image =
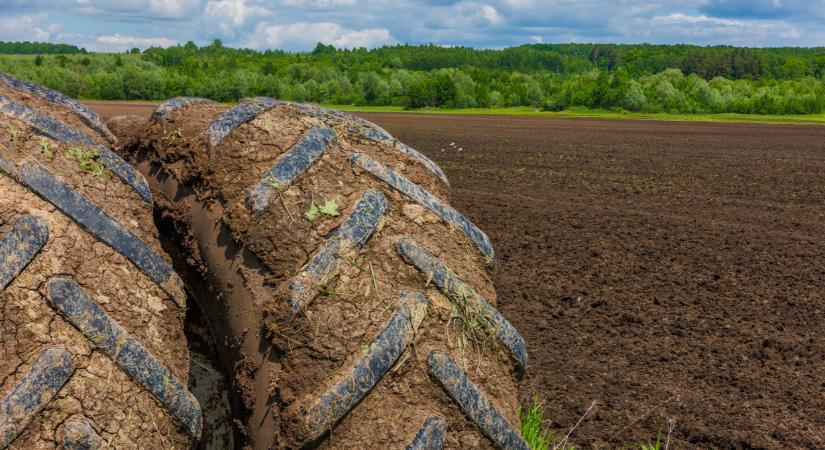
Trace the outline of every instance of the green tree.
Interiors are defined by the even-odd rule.
[[[347,104],[402,105],[409,107],[539,106],[554,110],[577,107],[684,112],[799,113],[820,112],[825,108],[825,51],[814,48],[743,49],[723,46],[703,47],[684,45],[537,44],[498,50],[453,47],[397,45],[372,49],[339,49],[322,43],[312,52],[258,51],[225,47],[219,39],[201,48],[192,42],[165,48],[157,47],[117,54],[89,53],[80,48],[58,44],[23,42],[0,42],[0,70],[79,97],[153,99],[175,96],[201,96],[223,101],[235,101],[244,96],[265,95],[295,100]]]
[[[599,71],[599,75],[591,92],[591,100],[589,106],[595,108],[606,108],[610,106],[610,98],[609,75],[607,71]]]
[[[630,83],[624,98],[623,107],[630,111],[638,112],[642,110],[645,106],[647,99],[641,86],[637,81],[633,80]]]
[[[163,86],[159,74],[153,71],[146,71],[134,64],[128,64],[123,67],[122,74],[123,91],[127,99],[134,100],[156,100],[162,98],[163,94]]]
[[[375,105],[388,98],[389,94],[389,86],[376,72],[367,72],[361,75],[359,82],[359,89],[365,102],[370,105]]]
[[[435,104],[432,106],[444,106],[454,104],[456,98],[457,92],[456,86],[453,80],[452,74],[448,71],[442,71],[437,72],[434,78],[432,88],[435,95]]]
[[[422,79],[409,86],[405,103],[408,108],[420,108],[437,105],[437,96],[434,83],[428,79]]]

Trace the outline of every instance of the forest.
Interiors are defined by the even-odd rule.
[[[24,42],[0,42],[0,70],[54,88],[77,98],[113,100],[158,100],[178,96],[197,96],[228,102],[251,96],[268,96],[288,100],[339,105],[402,106],[408,108],[499,108],[517,106],[556,111],[579,108],[658,113],[812,114],[825,112],[825,48],[743,48],[723,46],[703,47],[688,45],[532,44],[498,50],[430,45],[400,45],[369,49],[340,49],[319,43],[312,52],[259,51],[227,47],[218,39],[201,47],[191,42],[166,48],[133,49],[123,53],[93,53],[71,45]]]

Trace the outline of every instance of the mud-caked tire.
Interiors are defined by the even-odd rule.
[[[177,98],[163,103],[123,149],[163,196],[157,200],[171,229],[178,232],[181,252],[191,264],[192,284],[204,276],[207,281],[201,301],[233,381],[241,427],[253,448],[528,448],[519,435],[516,381],[528,362],[524,343],[516,330],[494,308],[496,296],[490,272],[496,260],[489,238],[447,203],[448,180],[433,162],[367,121],[338,111],[263,98],[247,99],[232,107],[198,99]]]
[[[145,178],[111,149],[116,139],[97,115],[71,98],[0,73],[0,448],[36,449],[47,448],[83,449],[112,448],[191,448],[201,435],[201,412],[197,401],[187,389],[189,358],[183,327],[186,300],[182,283],[161,248],[153,218],[152,196]]]

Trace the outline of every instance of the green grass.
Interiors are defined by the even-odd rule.
[[[510,116],[515,117],[586,118],[629,120],[646,120],[672,122],[738,123],[771,124],[825,125],[825,114],[797,115],[765,115],[728,113],[718,114],[689,114],[620,112],[603,110],[575,109],[558,112],[540,110],[530,107],[474,108],[458,109],[436,108],[427,108],[410,110],[399,106],[365,106],[321,104],[325,107],[350,112],[381,113],[396,113],[442,115]],[[126,104],[149,105],[156,105],[158,102],[148,101],[118,100],[113,101],[85,99],[86,101],[104,104],[108,102]],[[236,102],[228,102],[223,104],[234,106]]]
[[[559,440],[549,429],[549,421],[546,416],[544,404],[539,399],[537,395],[533,395],[531,404],[519,404],[518,414],[521,424],[521,434],[523,439],[532,450],[574,450],[573,446],[568,444],[567,439]],[[635,444],[628,447],[621,446],[616,448],[624,448],[642,450],[666,450],[663,446],[661,433],[654,443],[649,442],[645,444]],[[583,417],[583,419],[588,416],[587,412]]]
[[[385,113],[405,113],[455,115],[492,115],[533,117],[588,118],[641,120],[681,122],[740,123],[775,124],[794,124],[825,125],[825,114],[805,115],[760,115],[727,113],[721,114],[685,114],[617,112],[611,111],[578,109],[559,112],[543,111],[528,107],[486,108],[453,109],[431,108],[408,110],[398,106],[364,106],[342,105],[322,105],[331,108],[350,112]]]
[[[100,156],[100,151],[94,148],[81,146],[68,146],[66,152],[75,159],[81,168],[91,173],[94,178],[103,178],[107,176],[107,170],[101,161],[99,161]]]
[[[266,178],[265,183],[268,187],[277,191],[280,192],[284,191],[284,186],[273,177],[271,176]]]
[[[55,157],[55,153],[47,139],[38,136],[36,139],[39,146],[44,157],[50,160]]]
[[[545,417],[544,405],[539,401],[537,395],[532,398],[532,404],[528,406],[524,405],[519,405],[519,416],[521,423],[521,434],[526,443],[534,450],[546,450],[551,449],[555,438],[548,429],[548,421]]]
[[[339,216],[338,210],[339,206],[334,199],[330,199],[321,204],[317,204],[313,201],[310,205],[309,209],[304,213],[304,217],[311,221],[315,220],[321,213],[328,217],[335,217]]]
[[[18,131],[15,127],[11,126],[8,126],[5,131],[8,135],[10,140],[13,142],[15,141],[17,137]]]
[[[658,437],[655,443],[642,444],[639,448],[641,450],[662,450],[661,437]]]

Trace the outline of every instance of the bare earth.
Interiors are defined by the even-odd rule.
[[[522,399],[537,394],[546,401],[554,429],[562,436],[596,400],[595,414],[583,421],[570,438],[577,448],[611,448],[664,438],[673,422],[670,448],[825,448],[825,158],[825,127],[707,124],[535,118],[385,114],[361,114],[441,164],[452,184],[452,203],[491,236],[499,258],[496,279],[500,309],[523,334],[529,345],[531,364],[521,386]],[[103,116],[129,113],[147,116],[153,109],[148,103],[90,103]]]

